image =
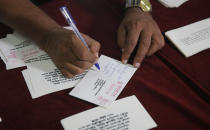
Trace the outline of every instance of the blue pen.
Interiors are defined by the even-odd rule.
[[[73,29],[76,35],[84,44],[88,49],[89,51],[89,48],[86,42],[82,36],[77,28],[73,19],[71,16],[70,12],[68,11],[67,7],[63,6],[59,8],[61,9],[60,10],[63,15],[68,23]],[[98,63],[95,64],[95,65],[98,70],[100,70],[100,67]]]

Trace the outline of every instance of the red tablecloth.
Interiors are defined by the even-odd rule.
[[[141,67],[137,71],[118,98],[121,98],[132,95],[136,95],[146,109],[158,125],[157,129],[161,130],[176,129],[210,129],[210,107],[209,103],[210,87],[210,49],[206,50],[189,58],[185,58],[166,38],[166,46],[160,51],[154,55],[145,59]],[[54,93],[32,100],[21,72],[24,68],[20,68],[6,71],[4,63],[0,60],[0,116],[3,120],[0,124],[0,130],[63,130],[59,120],[64,118],[89,109],[96,106],[68,95],[70,89]],[[85,1],[79,0],[71,0],[69,3],[64,0],[55,0],[40,6],[44,11],[61,25],[67,25],[63,17],[59,12],[58,8],[63,5],[68,5],[80,31],[89,35],[101,43],[101,53],[120,60],[120,51],[116,43],[116,32],[123,14],[123,4],[122,0],[89,0]],[[166,8],[156,1],[152,0],[153,8],[152,15],[159,25],[162,32],[186,25],[206,18],[210,17],[210,0],[190,0],[178,8]],[[1,24],[0,29],[0,37],[2,37],[11,30]]]

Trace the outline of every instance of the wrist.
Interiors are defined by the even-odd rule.
[[[151,12],[152,11],[152,7],[150,1],[148,0],[126,0],[126,6],[125,4],[126,8],[130,8],[130,7],[134,8],[135,7],[139,8],[144,12]]]
[[[42,39],[39,43],[39,45],[40,49],[41,49],[48,53],[49,53],[51,49],[52,50],[57,48],[58,49],[61,44],[66,43],[62,41],[69,41],[70,45],[72,42],[72,37],[74,34],[75,33],[71,30],[66,29],[61,26],[57,26],[53,28],[52,28],[46,32]]]
[[[130,8],[126,8],[125,13],[130,12],[137,12],[142,13],[143,12],[141,8],[137,7],[128,7]]]
[[[43,31],[41,35],[39,35],[39,37],[37,41],[37,44],[40,48],[41,49],[45,51],[47,51],[47,50],[49,47],[49,45],[53,39],[54,38],[57,36],[58,36],[59,32],[61,32],[60,30],[64,29],[62,27],[58,25],[59,26],[55,26],[47,29]]]

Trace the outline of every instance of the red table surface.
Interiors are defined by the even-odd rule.
[[[210,51],[209,49],[193,56],[186,58],[173,46],[171,42],[166,39],[166,44],[163,49],[154,55],[145,59],[141,67],[137,71],[128,83],[118,99],[132,95],[136,95],[137,97],[158,125],[154,130],[185,129],[189,130],[196,129],[210,129],[210,108],[209,104],[210,86]],[[32,99],[28,90],[21,72],[26,67],[6,71],[3,61],[0,61],[0,116],[3,120],[0,124],[0,130],[63,130],[60,120],[64,118],[95,107],[95,105],[89,103],[75,98],[68,95],[71,89],[61,91],[46,95],[36,99]],[[40,6],[44,11],[61,25],[67,25],[63,17],[60,13],[58,8],[63,5],[68,6],[75,20],[80,31],[87,34],[97,40],[101,43],[101,49],[100,53],[120,60],[121,53],[116,43],[116,32],[123,15],[123,4],[122,0],[90,0],[86,1],[78,0],[72,0],[69,2],[62,0],[55,0]],[[152,15],[159,25],[162,32],[183,26],[206,18],[210,17],[210,0],[190,0],[178,8],[166,8],[156,1],[152,0],[153,8]],[[0,25],[0,38],[4,37],[6,33],[12,32],[7,26]]]

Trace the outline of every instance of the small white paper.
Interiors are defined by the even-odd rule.
[[[137,69],[130,65],[126,64],[122,64],[121,62],[106,56],[102,55],[101,55],[98,62],[100,66],[100,71],[90,70],[88,72],[85,76],[76,86],[70,93],[70,95],[92,103],[97,104],[95,105],[105,106],[114,101],[115,101],[118,96],[124,88],[130,79]]]
[[[161,4],[165,6],[165,7],[172,8],[176,7],[177,8],[183,4],[184,3],[188,1],[189,0],[158,0]]]
[[[6,58],[2,52],[0,48],[0,56],[4,63],[6,64],[7,62]]]
[[[207,49],[210,48],[210,18],[208,18],[201,21],[187,25],[183,27],[178,28],[173,30],[167,31],[165,34],[172,42],[181,52],[185,57],[189,57],[199,52]]]
[[[29,75],[27,70],[28,69],[24,70],[23,69],[22,74],[25,80],[27,86],[32,98],[35,98],[40,96],[40,94],[36,94],[36,91],[35,91],[31,82],[30,76]]]
[[[97,107],[74,115],[61,120],[62,127],[66,130],[145,130],[153,128],[157,126],[157,125],[135,96],[130,96],[116,101],[111,104],[106,108],[101,107]]]
[[[5,38],[0,40],[1,56],[6,65],[6,70],[24,66],[24,61],[21,60],[21,58],[22,58],[19,50],[20,50],[26,45],[22,45],[25,43],[20,42],[22,43],[17,42],[14,38]]]

